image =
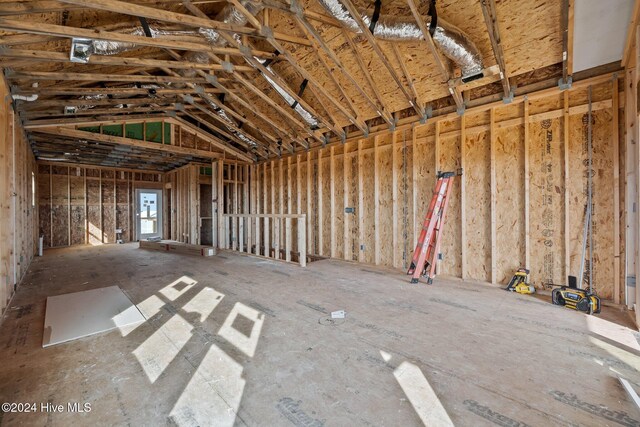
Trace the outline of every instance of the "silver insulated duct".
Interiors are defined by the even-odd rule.
[[[76,62],[88,62],[91,54],[106,55],[115,55],[136,48],[136,44],[122,42],[82,39],[73,39],[71,54],[71,61]],[[223,47],[227,45],[227,41],[215,30],[208,28],[199,28],[194,31],[176,31],[160,29],[150,25],[149,28],[152,38],[159,38],[165,36],[199,36],[205,39],[210,46]],[[247,17],[232,4],[227,4],[216,17],[216,21],[241,26],[247,23]],[[297,103],[295,103],[295,111],[313,128],[318,128],[318,121],[312,114]],[[294,100],[285,89],[264,74],[262,75],[290,106],[294,105]],[[264,9],[264,5],[260,2],[256,2],[249,0],[240,0],[241,4],[254,16]],[[188,52],[183,59],[200,63],[210,63],[209,56],[203,52]],[[138,36],[145,36],[143,27],[135,27],[128,30],[127,34]],[[184,77],[195,77],[196,70],[179,70],[178,73]],[[274,70],[268,67],[270,71],[276,74]],[[220,116],[225,120],[230,118]],[[240,37],[235,35],[237,41]]]
[[[435,31],[432,37],[434,43],[441,51],[447,57],[461,68],[463,79],[468,80],[482,76],[483,67],[481,54],[473,42],[461,30],[438,17]],[[381,15],[375,25],[373,35],[381,40],[392,41],[415,41],[423,39],[423,34],[413,17],[409,18],[404,18]],[[350,31],[360,33],[360,28],[357,23],[340,0],[318,0],[330,14],[343,24]],[[371,18],[365,10],[359,10],[360,17],[368,27],[371,22]],[[431,18],[427,16],[424,21],[428,27]]]

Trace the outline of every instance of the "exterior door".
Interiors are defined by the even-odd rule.
[[[162,238],[162,190],[156,189],[136,189],[136,220],[137,240],[141,240],[156,237]]]

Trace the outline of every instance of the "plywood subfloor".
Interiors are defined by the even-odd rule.
[[[420,425],[423,409],[434,403],[427,392],[430,387],[455,425],[527,425],[566,426],[636,425],[640,416],[615,377],[620,373],[633,383],[640,384],[640,347],[635,333],[624,326],[628,315],[606,306],[602,317],[592,317],[548,304],[545,297],[520,296],[486,285],[439,279],[433,286],[411,285],[400,272],[329,259],[311,264],[306,269],[226,252],[213,258],[185,257],[136,249],[135,244],[50,250],[34,262],[0,326],[0,399],[14,402],[91,403],[91,413],[2,414],[1,425],[167,425],[246,425],[251,426]],[[46,296],[103,287],[109,284],[121,287],[149,320],[127,334],[115,331],[44,349],[40,348]],[[329,320],[331,310],[346,309],[347,319]]]

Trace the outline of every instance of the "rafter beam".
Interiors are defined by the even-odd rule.
[[[512,94],[509,79],[509,73],[506,67],[499,29],[496,7],[495,0],[482,0],[480,2],[484,18],[488,31],[494,55],[497,63],[500,69],[500,74],[505,98],[510,98]],[[567,0],[562,0],[566,2]]]
[[[346,40],[354,56],[362,74],[365,78],[368,85],[373,92],[378,102],[374,103],[376,111],[390,126],[393,126],[394,120],[377,86],[373,80],[370,72],[355,44],[353,39],[346,29],[342,29],[342,35]]]
[[[74,87],[61,87],[56,85],[51,87],[22,87],[14,86],[12,89],[12,94],[17,94],[26,95],[37,94],[45,96],[71,96],[94,95],[124,95],[128,96],[143,95],[148,95],[151,89],[132,87],[120,87],[116,86],[108,87],[84,87],[80,88]],[[190,94],[196,94],[195,90],[191,88],[183,89],[178,89],[156,88],[154,94],[160,96]],[[208,94],[214,94],[223,93],[219,89],[211,88],[203,88],[204,92]]]
[[[382,62],[385,67],[409,103],[416,111],[420,116],[424,116],[424,111],[418,106],[417,102],[406,89],[398,75],[386,56],[380,47],[372,33],[366,25],[351,0],[341,0],[342,3],[347,9],[374,51]]]
[[[39,22],[31,22],[4,18],[0,18],[0,30],[59,37],[68,38],[84,38],[129,43],[144,46],[201,52],[207,52],[222,55],[229,55],[236,56],[241,55],[237,49],[231,48],[221,48],[213,47],[203,41],[197,42],[185,41],[173,39],[169,37],[155,38],[125,34],[97,29],[93,30],[73,27],[50,24]],[[271,52],[255,51],[251,53],[260,58],[271,58],[274,56]],[[0,46],[4,41],[0,40]]]
[[[178,24],[196,28],[205,28],[232,34],[242,34],[255,37],[263,37],[259,32],[249,27],[230,24],[219,21],[213,21],[196,16],[188,15],[141,5],[133,4],[129,2],[114,0],[60,0],[61,2],[81,6],[92,9],[104,10],[110,12],[124,14]],[[309,43],[306,40],[280,33],[277,35],[285,41],[305,45]]]
[[[13,71],[7,70],[5,73],[6,78],[10,80],[17,80],[21,79],[36,80],[69,81],[98,81],[144,83],[205,83],[205,79],[197,78],[180,77],[170,76],[133,75],[113,74],[86,73],[50,72],[45,72]]]
[[[206,141],[210,142],[213,145],[220,143],[218,139],[196,127],[190,123],[178,117],[166,119],[166,122],[173,123],[182,126]],[[237,157],[243,160],[253,162],[254,160],[250,158],[250,156],[246,154],[242,154],[238,149],[232,149],[243,155]],[[222,144],[227,148],[230,148],[226,144]],[[237,154],[233,154],[234,156]]]
[[[197,156],[207,158],[219,158],[218,154],[213,152],[196,149],[143,141],[129,138],[78,130],[68,128],[60,127],[58,128],[34,129],[33,132],[50,135],[72,138],[76,138],[82,140],[102,142],[112,144],[134,147],[143,149],[167,152],[177,154]],[[234,149],[234,155],[240,155],[243,159],[247,160],[246,156]],[[228,151],[230,147],[217,147]]]
[[[188,83],[186,85],[194,89],[199,97],[208,103],[218,107],[220,103],[215,98],[205,93],[203,87]],[[237,132],[245,136],[256,143],[256,147],[251,147],[257,149],[263,145],[269,146],[268,142],[265,143],[261,138],[256,138],[244,131],[243,131],[231,123],[225,123],[225,126],[232,128]],[[204,107],[197,105],[194,98],[190,95],[183,95],[182,98],[187,104],[193,105],[193,107],[199,109]],[[227,137],[241,145],[249,148],[247,143],[232,135],[228,134],[224,131],[220,132],[221,135],[231,135]],[[172,69],[162,68],[163,71],[170,75],[178,75]],[[196,72],[202,75],[206,79],[206,74],[201,70],[197,70]],[[220,121],[224,121],[216,114],[215,118]],[[231,110],[225,107],[225,113],[228,109],[231,115]],[[232,114],[239,116],[234,111]],[[242,121],[242,123],[246,122],[246,119]],[[263,132],[259,134],[263,137]],[[262,142],[259,145],[257,141]],[[204,109],[209,113],[208,109]],[[192,119],[195,116],[191,115]],[[174,52],[170,52],[172,55]]]
[[[409,87],[414,98],[418,104],[424,115],[424,104],[420,102],[418,93],[413,82],[412,76],[406,65],[401,52],[397,44],[391,42],[391,47],[393,51],[395,58],[401,69]]]
[[[70,118],[74,117],[81,118],[85,118],[88,116],[96,116],[109,115],[114,117],[119,116],[125,119],[130,113],[134,113],[138,114],[143,113],[151,113],[156,112],[160,109],[167,112],[171,111],[175,113],[175,107],[172,105],[163,105],[161,104],[148,107],[144,107],[136,106],[130,109],[124,108],[115,108],[89,109],[76,111],[74,114],[66,114],[60,111],[52,111],[48,110],[40,111],[19,111],[20,117],[25,120],[33,120],[42,119],[46,117],[52,118],[50,117]]]
[[[226,71],[229,69],[217,64],[204,64],[195,62],[147,59],[143,59],[132,57],[106,56],[92,55],[87,64],[77,63],[72,63],[79,65],[103,65],[129,67],[137,67],[156,68],[165,67],[173,69],[195,69],[207,71]],[[30,60],[26,63],[41,62],[48,62],[71,63],[71,61],[68,53],[47,51],[29,50],[10,49],[0,49],[0,58],[21,59],[25,59]],[[233,70],[244,72],[251,72],[255,70],[252,67],[231,65]],[[9,62],[7,66],[13,66]]]
[[[429,48],[436,63],[445,82],[448,82],[449,87],[449,91],[453,98],[459,111],[464,109],[464,101],[458,88],[451,83],[451,75],[448,64],[442,58],[434,43],[414,0],[407,0],[409,6],[426,43]]]
[[[112,106],[121,104],[128,105],[161,104],[173,104],[179,100],[175,95],[168,97],[154,97],[132,98],[92,99],[66,99],[42,100],[30,103],[21,101],[21,111],[37,111],[44,108],[68,106]]]
[[[338,135],[342,135],[344,132],[334,126],[327,120],[319,114],[303,99],[290,89],[287,83],[283,81],[280,77],[266,68],[249,53],[249,46],[242,46],[231,36],[221,33],[227,42],[241,51],[245,52],[244,57],[249,64],[259,69],[263,74],[263,76],[267,76],[274,81],[303,107],[313,115],[328,128]],[[238,2],[234,0],[230,0],[234,5],[247,19],[249,23],[255,27],[278,52],[285,57],[290,64],[301,74],[303,78],[313,85],[321,87],[314,77],[301,67],[287,49],[274,39],[271,29],[267,27],[263,27],[261,23]],[[325,91],[323,91],[323,95],[339,109],[341,110],[350,121],[355,122],[355,118],[338,101]],[[187,0],[182,2],[190,12],[205,19],[207,15]],[[313,138],[318,139],[317,134]]]
[[[305,32],[315,46],[316,50],[320,48],[327,54],[336,67],[349,81],[358,91],[377,114],[386,121],[388,125],[393,126],[393,120],[390,114],[383,111],[383,106],[376,103],[364,90],[352,74],[348,72],[347,68],[342,63],[335,52],[328,45],[317,31],[306,18],[307,12],[303,13],[297,3],[293,2],[290,11],[301,29]],[[365,134],[369,131],[361,128],[363,125],[366,129],[366,125],[363,121],[359,127]],[[328,69],[329,68],[325,61],[322,61]],[[334,24],[335,26],[340,27],[342,26]],[[321,58],[321,55],[317,55]]]
[[[339,83],[337,79],[326,60],[320,53],[320,50],[324,50],[315,37],[313,33],[308,30],[306,26],[302,24],[300,19],[296,19],[299,28],[305,33],[307,37],[314,46],[313,51],[325,70],[325,74],[330,78],[334,85],[339,91],[349,106],[355,117],[355,121],[354,125],[363,132],[366,132],[366,125],[361,117],[362,113],[357,109],[345,90]],[[318,36],[323,43],[325,42]]]
[[[159,120],[163,120],[167,121],[171,117],[163,113],[155,115],[147,114],[136,114],[120,116],[114,115],[109,115],[92,117],[57,119],[27,120],[24,125],[24,129],[27,130],[42,128],[49,128],[61,126],[74,126],[79,125],[88,126],[107,125],[129,123],[141,123],[146,121]]]

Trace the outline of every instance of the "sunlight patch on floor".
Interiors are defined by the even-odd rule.
[[[159,292],[171,301],[175,300],[190,290],[198,282],[193,279],[187,276],[182,276],[182,277],[173,282],[164,288]]]
[[[133,352],[144,370],[151,383],[155,382],[188,341],[191,339],[193,327],[180,316],[175,314],[136,349]]]
[[[195,313],[200,314],[200,322],[204,322],[222,300],[224,298],[224,294],[220,293],[209,287],[204,287],[199,293],[183,306],[184,310],[190,313]]]
[[[254,356],[264,320],[264,315],[260,312],[237,301],[232,311],[226,319],[218,334],[226,339],[243,352],[250,357]],[[243,323],[245,327],[239,329]]]
[[[213,425],[221,427],[234,426],[236,414],[242,398],[245,382],[242,376],[243,367],[235,361],[213,343],[169,415],[178,426],[196,426]]]
[[[405,394],[409,400],[417,414],[426,426],[435,427],[453,427],[454,425],[438,397],[419,367],[412,363],[404,361],[395,369],[393,373]],[[390,354],[380,351],[382,357],[387,363],[391,358]]]

